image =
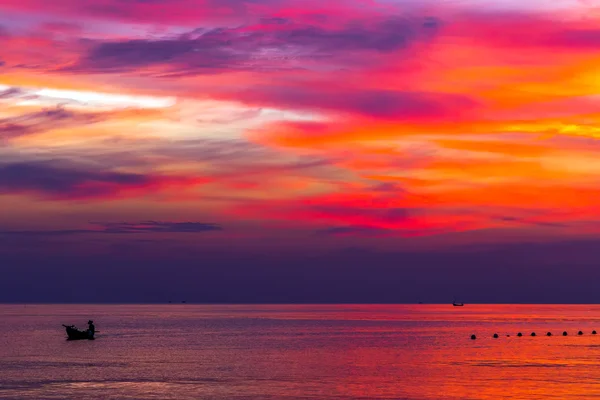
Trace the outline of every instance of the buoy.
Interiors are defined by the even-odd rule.
[[[535,332],[533,332],[532,331],[531,336],[536,336]]]
[[[578,335],[583,335],[583,333],[584,332],[580,331],[579,330]]]
[[[517,335],[518,337],[522,337],[522,333],[520,331]]]
[[[497,333],[496,332],[493,336],[493,338],[498,338],[499,337]]]
[[[476,339],[476,335],[474,334],[472,335],[471,336],[471,340],[475,340]]]
[[[597,333],[596,330],[593,330],[592,333],[594,335],[598,334]]]
[[[568,335],[566,331],[565,330],[562,334],[563,336],[567,336]]]
[[[552,336],[552,333],[551,332],[547,332],[547,336]]]

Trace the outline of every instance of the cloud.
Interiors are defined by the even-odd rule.
[[[394,15],[386,17],[372,17],[362,21],[359,16],[336,28],[328,28],[316,25],[295,24],[293,20],[283,21],[279,19],[275,20],[276,28],[263,33],[271,42],[304,48],[311,48],[318,54],[331,54],[339,52],[366,51],[372,52],[387,53],[403,50],[416,42],[434,38],[442,24],[439,19],[431,17],[419,18]]]
[[[276,4],[281,1],[273,0],[135,0],[98,0],[90,1],[68,0],[58,0],[48,3],[43,0],[7,0],[2,3],[1,8],[8,10],[16,10],[41,13],[64,17],[70,20],[74,18],[90,20],[99,20],[132,23],[155,24],[173,24],[183,26],[193,26],[199,23],[206,23],[218,21],[237,20],[251,16],[254,6]]]
[[[500,216],[491,218],[495,219],[505,222],[522,224],[525,225],[529,225],[545,227],[556,228],[567,228],[571,226],[570,224],[566,223],[547,221],[541,220],[533,218],[528,218],[512,216]]]
[[[145,221],[134,223],[127,222],[113,223],[91,222],[92,227],[87,229],[71,229],[49,230],[0,230],[0,235],[7,236],[30,236],[34,237],[41,236],[64,236],[84,234],[126,234],[149,233],[197,233],[223,230],[221,226],[214,223],[192,222]]]
[[[83,31],[83,27],[79,24],[73,23],[71,22],[59,21],[57,22],[48,22],[41,24],[40,29],[56,34],[62,34],[66,35],[79,34]]]
[[[385,183],[381,183],[374,185],[371,189],[372,191],[377,192],[390,193],[399,194],[406,193],[406,189],[399,184],[398,183],[390,182],[383,182]]]
[[[546,39],[546,43],[551,46],[584,49],[596,50],[600,49],[600,29],[567,29],[553,33]]]
[[[414,4],[370,3],[368,8],[359,0],[340,1],[329,7],[314,8],[316,1],[291,6],[284,0],[220,1],[216,0],[140,1],[103,0],[91,3],[72,0],[55,1],[49,7],[41,0],[27,0],[22,2],[8,1],[2,7],[46,13],[52,21],[41,25],[41,32],[26,39],[28,43],[35,43],[36,56],[22,53],[23,41],[16,41],[10,64],[61,72],[102,73],[134,73],[163,78],[189,76],[235,71],[310,70],[323,73],[366,66],[376,68],[392,63],[399,70],[409,57],[421,65],[429,60],[429,53],[406,51],[413,49],[422,50],[422,45],[436,43],[439,38],[474,41],[488,47],[509,48],[538,47],[544,49],[551,46],[587,48],[597,45],[597,31],[591,22],[570,21],[533,11],[488,12],[484,7],[438,7],[434,16]],[[113,20],[105,32],[109,38],[110,29],[125,21],[160,23],[163,28],[171,24],[188,32],[175,34],[119,35],[122,39],[99,39],[101,35],[78,32],[78,25],[61,21],[56,17],[71,15],[83,20],[96,22],[96,18]],[[46,36],[49,31],[68,36],[69,40],[54,41]]]
[[[367,116],[373,118],[390,120],[409,119],[449,119],[456,118],[467,113],[476,107],[477,102],[464,95],[459,95],[447,93],[434,93],[393,90],[382,90],[355,88],[331,88],[316,86],[305,85],[275,87],[271,86],[259,86],[243,91],[239,91],[235,94],[235,98],[249,104],[319,111],[330,111]]]
[[[214,124],[224,125],[239,122],[254,120],[259,117],[260,117],[263,112],[263,108],[256,108],[254,109],[246,109],[238,112],[234,112],[230,113],[226,116],[218,118],[214,118],[198,119],[197,122],[201,124],[205,124],[209,125]]]
[[[100,195],[105,192],[112,192],[116,186],[143,185],[149,182],[148,177],[138,174],[98,171],[91,169],[84,169],[80,166],[61,166],[46,162],[22,162],[24,163],[0,164],[0,190],[5,192],[34,191],[59,196],[63,195],[86,196]]]
[[[456,191],[460,198],[450,195],[450,191],[427,195],[414,194],[404,190],[397,190],[391,186],[380,191],[367,186],[342,190],[326,195],[280,200],[268,200],[233,206],[230,212],[237,217],[281,221],[286,221],[295,226],[324,227],[316,231],[320,234],[339,236],[374,236],[405,237],[430,236],[467,231],[490,229],[533,229],[544,228],[546,232],[553,228],[565,232],[575,228],[582,232],[590,232],[592,217],[585,209],[564,211],[558,208],[559,203],[548,206],[544,204],[535,204],[525,199],[515,190],[497,202],[489,200],[499,198],[497,191],[504,186],[493,189],[487,186]],[[588,198],[588,194],[582,193],[581,198]],[[596,210],[590,210],[595,216]]]
[[[83,113],[67,110],[61,107],[56,107],[33,112],[17,116],[4,118],[0,119],[0,139],[12,139],[17,137],[41,133],[55,129],[88,124],[92,124],[102,120],[101,114]],[[0,93],[0,98],[15,97],[19,96],[21,92],[13,88]]]
[[[436,233],[443,229],[459,226],[472,219],[468,216],[455,215],[449,214],[429,215],[429,210],[423,207],[423,203],[415,203],[409,194],[403,193],[399,196],[395,193],[371,193],[367,191],[355,190],[326,195],[305,197],[300,199],[280,200],[268,200],[247,204],[239,204],[232,208],[232,214],[241,217],[288,221],[302,225],[329,225],[321,233],[342,234],[355,234],[385,230],[394,235],[411,234]]]
[[[66,159],[74,159],[82,157],[100,165],[109,165],[115,167],[129,168],[134,167],[153,168],[157,165],[167,165],[174,162],[183,162],[196,165],[216,180],[225,180],[231,178],[240,178],[252,176],[259,178],[269,175],[307,171],[322,167],[333,167],[331,160],[327,157],[318,157],[305,155],[283,154],[272,149],[241,138],[168,140],[164,139],[148,139],[132,140],[126,138],[108,143],[111,147],[98,149],[92,148],[73,151],[55,152],[56,155]]]
[[[305,69],[318,68],[332,62],[346,65],[361,64],[368,60],[364,54],[391,54],[406,49],[416,43],[429,41],[436,35],[440,22],[433,18],[413,18],[390,16],[369,20],[352,19],[337,27],[326,27],[313,24],[297,23],[280,18],[267,20],[258,25],[247,25],[236,28],[219,28],[208,30],[195,30],[179,36],[159,39],[143,39],[91,42],[89,51],[79,62],[63,69],[72,72],[92,72],[119,73],[138,70],[159,75],[166,73],[184,75],[211,74],[236,70],[257,70],[275,68]],[[147,70],[160,65],[159,70]]]
[[[392,233],[390,230],[377,227],[363,226],[345,226],[341,227],[336,227],[320,230],[316,232],[319,234],[341,236],[349,235],[356,236],[381,236],[388,235]]]
[[[3,236],[28,237],[34,237],[57,236],[66,236],[78,234],[82,234],[94,232],[90,230],[78,229],[60,229],[58,230],[0,230],[0,235]]]
[[[37,96],[30,96],[29,92],[21,88],[17,87],[8,87],[10,88],[0,91],[0,100],[28,97],[26,98],[30,99],[37,98]]]
[[[52,162],[20,162],[7,164],[0,164],[0,193],[29,193],[50,199],[63,200],[129,197],[167,187],[176,186],[180,187],[193,186],[206,182],[206,179],[191,177],[168,176],[110,171],[99,169],[95,169],[91,166]]]
[[[397,226],[410,221],[410,210],[394,207],[391,205],[387,207],[378,207],[376,203],[384,203],[383,199],[374,199],[371,205],[360,206],[359,204],[345,203],[342,200],[338,202],[330,202],[321,200],[322,202],[310,200],[303,205],[299,205],[299,214],[311,215],[316,219],[344,221],[370,222],[377,226]],[[363,227],[363,224],[358,225]]]
[[[107,0],[101,0],[80,5],[81,11],[91,16],[98,16],[111,19],[149,23],[168,23],[189,25],[204,22],[235,19],[249,17],[253,14],[253,6],[270,6],[285,2],[278,0],[179,0],[175,1],[169,0],[129,0],[125,1]]]
[[[215,33],[216,38],[212,39],[198,40],[181,39],[177,40],[134,40],[119,42],[111,42],[101,43],[92,48],[89,54],[84,57],[79,64],[66,70],[86,72],[111,72],[115,73],[131,71],[140,68],[145,68],[155,65],[168,65],[168,72],[178,72],[192,70],[198,73],[211,73],[234,67],[248,57],[236,54],[228,49],[226,45],[227,37],[219,39],[219,35]]]
[[[40,105],[47,106],[47,110],[61,111],[65,113],[69,112],[77,115],[74,110],[89,109],[94,111],[96,116],[110,116],[110,113],[143,112],[159,111],[175,105],[175,100],[173,96],[164,97],[127,95],[116,92],[100,92],[85,90],[67,90],[39,87],[4,86],[0,84],[0,100],[25,105]],[[67,110],[66,105],[72,106]],[[35,100],[35,102],[25,102]]]
[[[229,203],[262,196],[260,192],[269,192],[276,196],[298,192],[308,185],[329,176],[333,179],[339,171],[328,158],[287,154],[241,139],[203,139],[173,140],[153,138],[143,139],[131,139],[124,137],[120,140],[74,147],[68,146],[47,150],[23,152],[14,147],[8,147],[0,150],[0,194],[20,194],[44,200],[77,201],[93,201],[140,197],[169,200],[210,198]],[[185,172],[158,173],[153,171],[169,168],[174,163],[187,166]]]
[[[139,233],[146,232],[179,233],[189,233],[222,230],[221,226],[213,223],[189,222],[176,222],[154,221],[144,221],[137,223],[129,223],[125,222],[117,223],[92,223],[101,226],[104,232],[109,233]]]
[[[178,197],[180,189],[210,182],[201,195],[236,205],[243,220],[289,220],[289,228],[306,224],[310,233],[321,227],[331,234],[367,234],[376,230],[411,233],[516,226],[526,229],[551,227],[555,217],[522,220],[517,214],[478,212],[485,205],[510,206],[526,202],[530,208],[571,208],[595,216],[591,204],[598,191],[579,191],[596,183],[600,167],[589,150],[578,149],[522,138],[554,133],[593,136],[598,134],[598,59],[592,54],[597,42],[597,19],[577,20],[539,11],[498,13],[481,4],[422,7],[414,2],[337,1],[312,7],[316,2],[221,2],[222,8],[202,9],[216,2],[142,0],[81,2],[57,0],[50,7],[40,0],[22,0],[39,8],[40,17],[26,25],[46,32],[48,37],[10,25],[12,45],[2,54],[11,66],[22,63],[22,68],[2,81],[14,85],[46,85],[46,89],[85,88],[78,99],[92,98],[95,90],[168,94],[181,99],[161,116],[177,116],[153,124],[116,118],[93,132],[93,141],[84,136],[56,145],[33,134],[50,129],[93,123],[106,117],[93,115],[91,121],[70,110],[36,113],[0,119],[0,136],[23,148],[22,156],[86,161],[90,164],[41,161],[6,162],[0,165],[0,191],[53,200],[107,199],[167,192]],[[201,119],[192,107],[205,107],[196,98],[209,98],[219,112]],[[0,99],[11,104],[28,95],[17,86],[0,93]],[[254,142],[206,139],[247,133]],[[79,22],[81,28],[59,24],[55,12],[64,12],[65,19]],[[154,21],[161,12],[165,16],[159,27],[141,26],[131,22]],[[253,18],[224,22],[216,20],[236,14]],[[136,140],[143,135],[165,140]],[[118,230],[138,229],[119,225]],[[45,26],[38,21],[57,21]],[[251,109],[238,112],[243,104]]]

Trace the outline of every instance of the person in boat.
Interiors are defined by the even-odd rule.
[[[87,332],[89,337],[93,337],[95,333],[95,327],[92,320],[89,320],[88,323],[88,328]]]

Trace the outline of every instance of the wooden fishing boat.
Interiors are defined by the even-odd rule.
[[[94,340],[94,334],[88,331],[83,331],[79,330],[73,325],[68,326],[63,324],[63,327],[65,327],[68,338],[67,340]]]

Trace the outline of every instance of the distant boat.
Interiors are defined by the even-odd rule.
[[[464,306],[464,303],[462,302],[457,302],[455,299],[452,304],[454,304],[452,305],[456,307],[460,307]]]
[[[68,326],[63,324],[63,327],[65,327],[68,338],[68,340],[94,340],[94,338],[93,334],[92,334],[87,331],[83,331],[79,330],[74,326],[72,325]]]

